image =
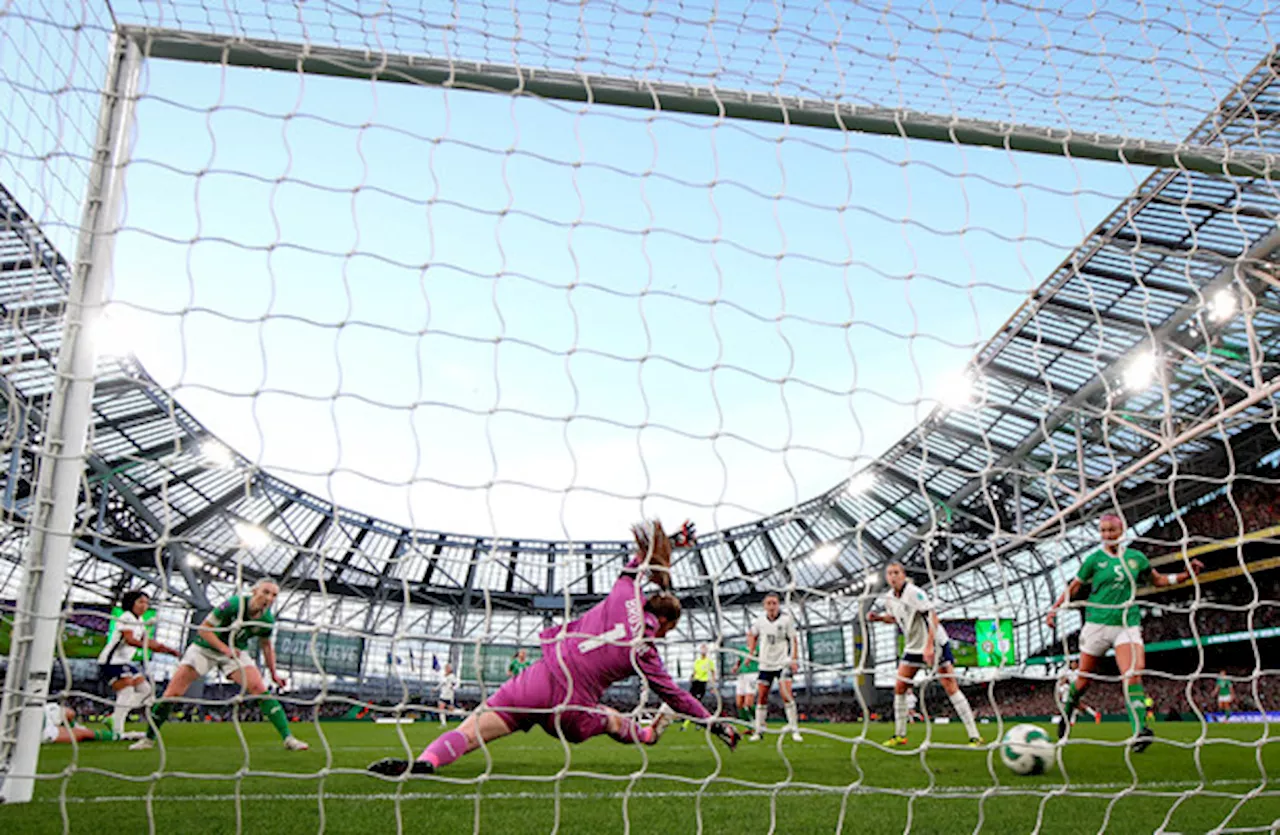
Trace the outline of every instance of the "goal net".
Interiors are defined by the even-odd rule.
[[[1279,281],[1280,64],[1265,7],[1121,2],[1091,9],[1018,4],[620,3],[41,2],[0,6],[0,394],[5,398],[0,563],[0,823],[22,832],[206,825],[215,831],[546,830],[1271,831],[1280,823],[1271,724],[1280,720],[1280,555]],[[668,575],[657,533],[632,539],[631,524],[660,518],[675,542]],[[402,774],[367,770],[382,758],[430,764]],[[650,595],[664,578],[681,607]]]

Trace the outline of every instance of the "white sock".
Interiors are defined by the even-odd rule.
[[[970,739],[979,737],[977,726],[969,703],[963,692],[958,689],[948,697],[963,724]]]
[[[784,709],[786,716],[789,730],[798,731],[798,710],[796,702],[793,700],[784,702]]]
[[[757,704],[755,711],[755,732],[759,734],[763,732],[765,728],[767,719],[767,705],[763,704]]]
[[[145,705],[147,699],[152,695],[153,691],[150,681],[144,680],[132,688],[135,695],[135,705],[140,707]]]
[[[893,703],[894,708],[895,736],[900,737],[906,736],[907,732],[907,725],[909,708],[906,694],[899,694],[895,693]]]
[[[111,728],[114,734],[118,737],[124,733],[127,718],[132,709],[141,705],[141,699],[138,694],[136,687],[127,687],[116,692],[115,706],[111,716]]]
[[[439,720],[442,727],[447,727],[446,713],[442,711],[439,714]]]

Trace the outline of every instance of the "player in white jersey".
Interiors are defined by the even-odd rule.
[[[883,599],[886,613],[868,613],[868,620],[896,624],[904,636],[903,656],[898,667],[894,698],[895,734],[886,744],[890,747],[901,747],[907,744],[906,730],[909,711],[907,694],[918,671],[923,668],[937,671],[942,686],[965,727],[971,747],[981,745],[983,741],[977,729],[972,710],[955,677],[954,658],[949,637],[940,622],[934,605],[925,592],[909,580],[901,563],[893,562],[886,567],[885,578],[890,590]]]
[[[44,704],[44,719],[42,731],[42,744],[114,740],[116,737],[111,730],[96,730],[76,723],[77,714],[73,708],[66,707],[55,701],[49,701]]]
[[[907,695],[908,722],[924,721],[923,714],[919,711],[918,706],[919,701],[914,689],[909,689]]]
[[[798,726],[798,710],[792,694],[791,675],[798,671],[798,636],[792,616],[781,611],[781,601],[777,594],[769,593],[763,601],[765,613],[756,619],[748,633],[748,655],[758,659],[759,666],[755,715],[755,727],[749,739],[756,742],[760,739],[766,725],[769,698],[773,682],[777,679],[787,719],[785,731],[790,730],[795,741],[803,741]]]
[[[1069,697],[1071,686],[1080,675],[1078,660],[1071,660],[1068,671],[1059,678],[1055,691],[1055,696],[1059,712],[1064,711]],[[1091,716],[1097,724],[1101,722],[1101,715],[1099,711],[1077,700],[1075,708],[1068,720],[1073,726],[1079,713],[1084,712]]]
[[[111,729],[118,739],[128,738],[123,730],[130,710],[143,708],[147,697],[151,694],[152,689],[142,668],[134,659],[139,650],[145,650],[178,656],[177,650],[147,637],[142,617],[150,606],[150,598],[144,591],[131,591],[124,594],[121,603],[122,613],[116,620],[114,633],[98,657],[99,675],[115,693],[115,706],[111,719]]]
[[[454,672],[451,664],[446,663],[443,676],[439,685],[438,700],[437,706],[440,723],[442,727],[447,727],[447,715],[456,709],[455,690],[460,684],[459,677]]]

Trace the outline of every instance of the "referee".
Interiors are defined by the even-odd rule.
[[[715,660],[709,656],[709,646],[704,643],[699,646],[699,657],[695,660],[692,677],[690,691],[691,696],[701,702],[705,697],[708,687],[716,679],[716,669]],[[688,729],[691,725],[690,721],[686,720],[681,729]]]

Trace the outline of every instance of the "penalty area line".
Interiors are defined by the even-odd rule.
[[[552,791],[486,792],[477,795],[482,800],[585,800],[693,798],[700,794],[705,798],[768,797],[777,794],[792,797],[819,796],[840,796],[847,792],[842,786],[823,790],[781,786],[776,789],[754,789],[691,791],[667,791],[561,792],[557,794]],[[326,801],[441,801],[476,802],[476,792],[378,792],[372,793],[326,792],[320,793],[262,793],[155,795],[149,798],[150,802],[231,802],[238,799],[243,802],[316,802],[322,798]],[[1130,789],[1140,792],[1161,789],[1192,788],[1248,784],[1256,786],[1259,781],[1245,778],[1204,781],[1166,781],[1141,784],[1121,783],[1042,784],[1024,787],[1012,786],[995,787],[994,793],[1045,794],[1064,791],[1068,797],[1073,792]],[[66,797],[66,804],[90,804],[148,802],[148,795],[115,795],[95,797]],[[938,786],[926,793],[941,795],[980,795],[991,790],[992,786]],[[856,787],[848,793],[864,795],[880,794],[903,796],[921,790],[881,787]],[[42,798],[40,802],[52,804],[65,802],[62,798]]]

